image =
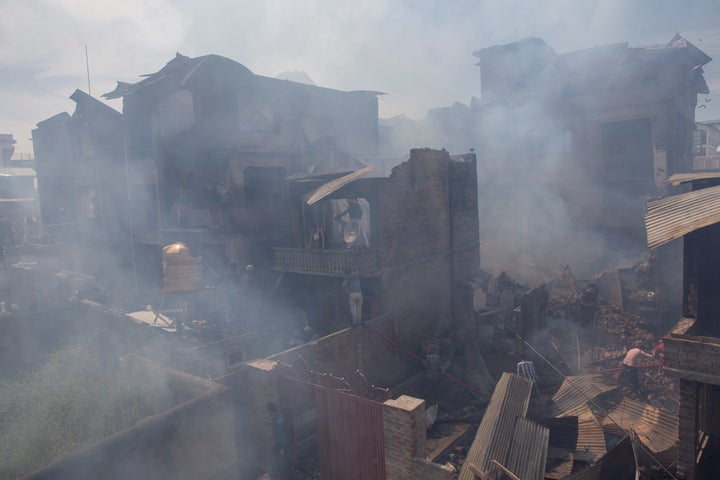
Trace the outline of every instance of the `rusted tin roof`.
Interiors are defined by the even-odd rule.
[[[508,454],[506,468],[523,480],[543,480],[547,457],[549,438],[549,429],[523,417],[519,417],[516,422],[514,436],[510,450]]]
[[[553,397],[555,416],[570,416],[575,408],[586,405],[589,399],[593,399],[599,395],[617,388],[617,385],[610,384],[601,374],[589,374],[585,375],[567,377]]]
[[[698,229],[720,222],[720,186],[715,186],[673,196],[648,203],[645,219],[647,238],[649,248],[654,248],[681,237]]]
[[[578,434],[575,452],[591,453],[595,462],[607,453],[606,442],[604,432],[602,427],[595,417],[593,413],[587,405],[583,405],[574,409],[573,416],[577,416],[578,420]]]
[[[580,405],[554,419],[547,420],[545,423],[549,425],[552,431],[555,453],[555,462],[545,475],[550,478],[563,478],[572,471],[573,463],[581,462],[596,462],[603,457],[607,452],[605,436],[603,428],[587,405]],[[568,457],[558,462],[560,452],[568,452]],[[562,477],[558,476],[561,472],[567,472]]]
[[[657,407],[630,399],[626,398],[603,420],[604,426],[616,422],[622,429],[633,429],[642,443],[646,445],[652,452],[657,453],[665,451],[675,446],[678,439],[678,420],[677,416]]]
[[[491,460],[495,460],[505,465],[507,455],[515,433],[517,418],[526,416],[531,393],[532,383],[526,379],[510,373],[503,373],[496,386],[459,475],[458,480],[474,480],[475,476],[469,466],[471,464],[481,471],[490,471]]]
[[[545,473],[546,478],[558,480],[563,479],[571,474],[574,462],[574,457],[572,452],[566,452],[566,457],[558,461],[556,460],[553,465],[549,466]]]

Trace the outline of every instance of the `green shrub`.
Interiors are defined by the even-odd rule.
[[[0,475],[0,479],[13,479],[43,467],[58,457],[73,450],[96,442],[105,437],[131,426],[140,419],[169,407],[164,401],[122,381],[117,371],[111,371],[103,367],[99,354],[92,346],[76,344],[64,347],[48,356],[48,360],[38,369],[18,378],[0,380]]]

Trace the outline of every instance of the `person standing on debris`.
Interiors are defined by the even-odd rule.
[[[290,440],[286,423],[282,414],[279,410],[277,404],[273,402],[269,402],[266,406],[268,413],[272,416],[273,439],[273,444],[272,451],[276,468],[278,472],[278,478],[285,480],[292,480],[292,469],[289,454]]]
[[[343,283],[343,287],[346,292],[347,291],[352,321],[352,326],[354,327],[362,323],[362,310],[363,300],[362,291],[360,283],[359,273],[357,270],[353,270],[349,275],[347,275]]]
[[[634,390],[638,391],[640,390],[638,369],[641,358],[645,357],[646,358],[652,359],[653,355],[648,354],[639,348],[632,348],[627,353],[623,361],[623,372],[629,379]]]
[[[425,374],[426,379],[432,382],[437,382],[439,379],[441,373],[440,356],[438,355],[436,346],[434,344],[430,344],[427,348],[427,352],[424,360]]]

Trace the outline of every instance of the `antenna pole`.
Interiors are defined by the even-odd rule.
[[[92,96],[91,92],[90,75],[89,67],[88,50],[87,45],[85,45],[86,68],[87,75],[88,89],[88,93],[91,97]]]

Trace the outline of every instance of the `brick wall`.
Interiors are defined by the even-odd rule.
[[[696,382],[680,379],[679,386],[678,416],[679,420],[679,440],[677,473],[678,477],[685,480],[693,480],[695,475],[695,467],[697,432],[697,415],[698,385]]]
[[[395,167],[391,175],[378,193],[378,203],[383,207],[380,211],[382,228],[379,239],[382,255],[383,265],[396,265],[430,255],[449,251],[449,195],[448,174],[450,158],[447,152],[426,149],[411,151],[411,159]]]
[[[141,420],[131,427],[88,447],[64,456],[48,466],[25,477],[31,479],[84,478],[122,479],[133,478],[166,478],[183,479],[206,478],[231,474],[237,467],[237,458],[234,408],[229,389],[221,385],[165,368],[137,357],[128,365],[127,375],[140,374],[144,377],[150,369],[154,378],[163,377],[162,384],[179,388],[181,397],[194,397],[169,409]]]
[[[426,440],[426,433],[425,414],[426,406],[424,400],[403,395],[397,399],[385,401],[383,411],[384,435],[386,473],[388,480],[415,480],[413,460],[419,453],[423,452]]]
[[[377,200],[382,207],[378,209],[379,245],[383,270],[382,284],[385,310],[395,319],[393,334],[398,341],[412,347],[422,338],[450,325],[452,310],[452,290],[457,280],[471,276],[479,267],[477,188],[474,156],[468,161],[453,161],[447,152],[427,149],[413,149],[409,161],[395,167],[391,175],[378,191]]]
[[[720,384],[720,340],[712,338],[683,336],[683,337],[669,336],[664,338],[665,352],[664,367],[670,375],[676,375],[688,380],[692,380],[704,383]]]
[[[477,181],[477,168],[475,154],[463,156],[462,161],[450,161],[450,205],[452,229],[452,247],[455,252],[454,256],[453,275],[456,282],[460,282],[470,277],[477,275],[480,263],[479,240],[478,192]]]
[[[426,426],[425,417],[426,405],[424,400],[403,395],[398,398],[384,402],[383,407],[383,418],[386,476],[387,480],[447,480],[454,477],[449,471],[442,469],[440,465],[418,457],[425,449],[426,437]]]
[[[320,372],[331,373],[337,376],[349,377],[358,369],[365,374],[371,384],[383,387],[393,387],[418,371],[422,366],[407,354],[392,346],[372,329],[388,333],[392,319],[386,317],[366,322],[367,327],[345,329],[286,351],[273,355],[269,359],[289,364],[302,364],[298,358],[302,357],[310,369]]]
[[[679,377],[679,399],[678,403],[679,435],[678,462],[677,471],[678,477],[687,480],[693,480],[695,476],[696,445],[699,428],[698,424],[699,420],[698,415],[699,390],[703,383],[720,385],[720,340],[713,338],[682,335],[672,335],[664,338],[665,349],[664,368],[666,374]]]
[[[224,384],[232,385],[233,390],[239,392],[240,400],[237,405],[237,413],[239,417],[239,435],[241,462],[245,464],[257,464],[262,470],[270,471],[274,462],[272,453],[273,439],[272,417],[268,413],[266,405],[271,401],[280,406],[280,397],[276,370],[277,362],[270,360],[261,359],[245,363],[242,370],[220,380]]]

